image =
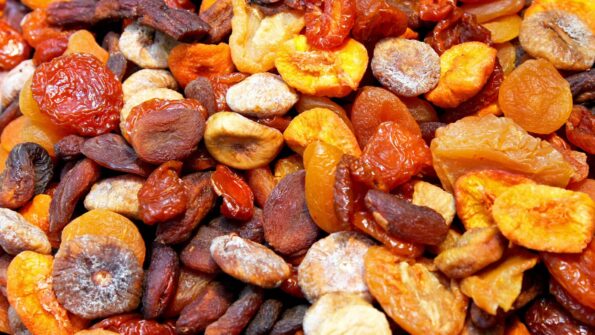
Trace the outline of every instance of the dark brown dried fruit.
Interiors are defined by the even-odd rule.
[[[301,299],[305,298],[304,294],[299,285],[298,272],[298,266],[301,261],[303,256],[297,256],[297,258],[292,258],[287,261],[294,264],[290,264],[291,273],[289,278],[286,279],[279,287],[280,290],[294,297]]]
[[[283,304],[281,301],[273,299],[267,299],[260,307],[260,308],[246,329],[245,334],[248,335],[263,335],[268,334],[273,327],[277,320],[281,314],[283,308]]]
[[[573,108],[569,118],[566,124],[566,136],[571,143],[590,154],[595,154],[595,116],[593,112],[582,106],[576,104]]]
[[[379,40],[386,37],[397,37],[403,34],[407,27],[407,16],[395,6],[392,2],[383,0],[355,0],[356,15],[355,22],[352,30],[352,34],[356,40],[368,45],[373,45]]]
[[[431,142],[435,136],[436,130],[442,127],[447,125],[446,123],[438,122],[422,122],[419,124],[422,135],[422,137],[428,146],[429,146]]]
[[[525,314],[525,321],[528,329],[530,330],[531,334],[538,335],[557,335],[561,334],[570,335],[589,335],[593,333],[588,327],[577,322],[568,315],[559,304],[554,301],[543,298],[538,300],[529,308]]]
[[[14,209],[22,206],[35,195],[44,192],[53,175],[54,166],[48,152],[42,147],[35,143],[20,143],[13,147],[9,154],[5,164],[5,168],[0,177],[0,207],[12,208]]]
[[[267,166],[246,171],[246,176],[247,182],[251,189],[254,195],[256,202],[259,206],[264,207],[267,200],[275,187],[275,182],[274,177],[269,167]]]
[[[576,319],[592,327],[595,327],[595,310],[581,304],[575,299],[558,283],[554,279],[550,279],[549,290],[550,293],[562,307]]]
[[[128,61],[122,53],[118,51],[119,52],[111,52],[109,55],[108,60],[106,65],[109,70],[115,74],[119,81],[122,81],[126,73],[128,66]]]
[[[210,26],[208,36],[205,43],[216,44],[224,40],[230,35],[232,26],[231,25],[231,19],[233,15],[232,0],[217,0],[205,11],[199,14],[199,17]]]
[[[478,24],[475,15],[461,11],[463,10],[455,9],[450,16],[442,20],[436,25],[431,33],[425,38],[425,42],[429,44],[440,55],[453,46],[459,44],[466,42],[475,41],[491,44],[491,34],[489,30]]]
[[[474,325],[478,328],[483,329],[487,329],[492,328],[498,325],[502,318],[502,315],[492,315],[484,311],[480,308],[473,302],[471,302],[469,312],[469,317]]]
[[[82,147],[87,138],[76,135],[70,135],[63,138],[57,142],[54,146],[54,150],[56,157],[66,161],[77,159],[82,155]]]
[[[441,215],[429,208],[424,206],[416,206],[407,201],[386,193],[376,190],[369,190],[365,198],[365,202],[368,210],[372,212],[376,221],[389,233],[397,237],[406,241],[431,245],[436,245],[442,242],[445,238],[448,232],[448,227]]]
[[[274,326],[270,334],[271,335],[287,335],[294,334],[302,328],[303,319],[305,315],[306,310],[308,309],[308,305],[299,305],[286,310],[283,314],[278,322]]]
[[[0,112],[0,133],[2,132],[7,125],[21,115],[20,109],[19,106],[19,99],[16,99],[12,102],[5,108]]]
[[[193,151],[189,157],[184,161],[184,170],[197,171],[202,171],[209,170],[213,169],[216,165],[216,161],[214,159],[209,153],[205,147],[204,142],[200,142],[197,150]]]
[[[582,103],[591,101],[595,99],[595,69],[590,69],[590,70],[574,74],[569,76],[565,78],[570,84],[571,90],[573,97],[573,101],[576,103]]]
[[[25,15],[30,12],[30,9],[25,6],[21,1],[15,0],[7,0],[4,6],[2,16],[2,20],[9,24],[12,28],[20,32],[22,31],[21,23]]]
[[[126,314],[112,317],[105,319],[91,327],[91,329],[102,329],[115,332],[119,334],[132,335],[176,335],[175,328],[170,322],[163,324],[161,324],[153,320],[144,320],[139,314]]]
[[[225,286],[219,282],[213,282],[208,285],[197,299],[183,309],[176,323],[176,330],[179,335],[192,334],[204,331],[208,325],[214,322],[222,316],[233,302],[233,294],[225,288]]]
[[[57,233],[61,231],[64,226],[68,223],[73,213],[79,199],[85,195],[91,187],[100,177],[100,170],[99,166],[89,159],[83,159],[75,164],[62,178],[59,183],[54,192],[50,205],[49,221],[50,225],[50,232]]]
[[[138,157],[134,150],[128,145],[125,139],[120,135],[110,133],[91,138],[85,141],[80,151],[87,157],[103,167],[116,171],[134,174],[145,177],[149,174],[149,168],[146,163],[142,162]]]
[[[149,267],[145,276],[144,290],[142,302],[143,308],[143,314],[144,318],[149,319],[155,318],[160,316],[173,298],[176,292],[179,275],[179,263],[177,253],[170,247],[159,244],[155,244],[153,248],[151,260]]]
[[[207,327],[205,331],[205,335],[239,335],[248,324],[252,318],[257,312],[263,301],[263,291],[259,288],[248,286],[242,291],[238,300],[234,302],[218,320]]]
[[[87,319],[103,317],[134,310],[140,302],[142,291],[143,270],[133,252],[117,239],[110,237],[94,235],[83,235],[62,244],[55,258],[52,276],[53,289],[60,304],[70,312]]]
[[[217,112],[217,105],[215,93],[213,86],[211,82],[208,78],[204,77],[198,77],[189,83],[185,88],[184,93],[187,98],[193,99],[199,101],[205,108],[209,116]]]
[[[213,207],[217,198],[217,196],[212,187],[211,182],[211,172],[204,173],[196,173],[185,176],[183,180],[186,186],[188,201],[187,209],[183,217],[179,219],[159,224],[155,240],[158,242],[166,244],[173,244],[182,242],[188,239],[192,232]]]
[[[163,222],[174,219],[185,212],[188,200],[183,180],[179,176],[182,167],[182,163],[177,161],[170,161],[163,164],[152,172],[138,193],[139,207],[139,215],[143,222],[150,225],[154,224],[158,222]]]
[[[178,317],[182,309],[195,300],[213,279],[213,275],[193,271],[182,267],[180,271],[179,279],[177,285],[177,289],[174,297],[169,305],[165,310],[163,314],[163,318],[174,318]]]
[[[210,26],[194,13],[186,10],[171,8],[164,4],[162,0],[139,0],[139,4],[138,13],[140,14],[139,21],[140,23],[161,31],[174,38],[181,41],[189,41],[198,40],[202,38],[210,32]]]
[[[273,249],[282,254],[287,255],[293,255],[304,254],[317,239],[320,230],[311,217],[306,204],[305,193],[305,171],[303,170],[288,175],[280,181],[274,189],[264,207],[264,235],[267,242]]]
[[[101,44],[101,47],[111,53],[120,52],[119,43],[120,34],[113,31],[109,31],[104,37]]]

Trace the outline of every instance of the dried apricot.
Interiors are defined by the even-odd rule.
[[[579,105],[580,106],[574,106],[570,115],[566,123],[565,132],[567,139],[574,145],[582,149],[587,153],[591,154],[595,154],[595,115],[590,111],[584,107]]]
[[[304,2],[306,3],[306,10],[304,18],[306,26],[305,33],[309,44],[317,48],[330,50],[341,45],[349,35],[355,21],[356,9],[355,1],[351,0],[329,0],[315,1],[309,0]]]
[[[563,334],[575,335],[592,334],[592,329],[578,322],[569,315],[560,305],[550,298],[543,297],[535,301],[525,314],[525,321],[531,334],[542,334],[546,335]]]
[[[19,94],[19,106],[20,110],[23,115],[28,117],[31,121],[41,126],[51,128],[55,128],[50,118],[47,114],[41,112],[37,103],[33,97],[31,87],[32,78],[29,78],[25,83],[22,89]]]
[[[182,163],[177,161],[170,161],[163,164],[151,173],[141,188],[138,192],[139,208],[139,215],[143,222],[150,225],[160,222],[164,222],[174,218],[182,214],[186,211],[187,201],[187,197],[182,179],[179,176],[182,167]]]
[[[423,40],[427,43],[431,45],[433,49],[440,54],[454,46],[465,42],[469,42],[473,41],[485,43],[491,45],[491,37],[490,31],[485,28],[478,23],[475,15],[461,11],[457,8],[446,18],[438,22],[430,34]]]
[[[353,39],[349,39],[342,45],[330,51],[317,49],[308,43],[305,35],[299,35],[280,46],[275,59],[275,66],[285,82],[292,87],[303,93],[319,96],[342,97],[357,89],[367,67],[368,59],[367,51],[363,45]]]
[[[64,32],[60,29],[50,25],[47,20],[47,10],[43,9],[35,9],[23,17],[21,24],[23,33],[23,37],[31,47],[38,49],[41,43],[47,40],[53,39],[68,40],[69,32]]]
[[[56,126],[44,125],[42,126],[32,121],[27,116],[22,116],[9,123],[4,129],[0,137],[0,142],[5,151],[11,151],[17,144],[30,142],[38,144],[44,148],[52,157],[55,156],[54,145],[62,138],[68,134],[64,129]]]
[[[0,21],[0,69],[4,71],[10,70],[29,57],[30,48],[21,34],[10,26],[10,25],[4,21]]]
[[[516,66],[517,57],[516,52],[516,47],[511,43],[508,42],[493,46],[498,50],[497,55],[498,61],[502,68],[503,72],[505,76],[509,74],[513,71]]]
[[[55,0],[23,0],[22,2],[28,7],[32,9],[45,8],[51,4],[51,3],[57,1]]]
[[[196,334],[205,330],[208,325],[216,321],[221,317],[233,302],[234,295],[226,286],[219,282],[213,281],[207,285],[207,286],[195,300],[184,308],[175,324],[176,328],[175,334],[184,335]]]
[[[173,48],[170,53],[168,59],[169,68],[177,81],[182,87],[186,87],[190,82],[200,76],[204,76],[208,77],[212,75],[227,74],[234,71],[234,65],[232,61],[230,48],[227,44],[223,43],[216,45],[196,43],[198,44],[181,44]]]
[[[518,36],[521,28],[521,24],[522,20],[518,15],[511,15],[498,18],[492,21],[482,24],[482,26],[489,30],[491,34],[491,39],[493,43],[503,43],[512,40]]]
[[[76,53],[83,53],[90,54],[96,57],[101,63],[106,64],[110,54],[97,43],[93,34],[86,30],[80,30],[70,35],[68,40],[68,44],[67,48],[63,54],[66,55]]]
[[[564,1],[556,0],[533,0],[528,8],[527,7],[524,13],[524,17],[527,18],[539,12],[547,10],[561,10],[569,12],[578,16],[590,27],[591,31],[595,33],[595,4],[589,0],[568,0]]]
[[[595,180],[593,179],[586,179],[582,181],[574,184],[569,185],[568,188],[570,190],[581,192],[588,194],[591,198],[591,199],[595,201]]]
[[[48,235],[49,233],[49,208],[51,200],[51,196],[44,194],[38,194],[26,205],[19,210],[19,213],[29,222],[39,228]]]
[[[406,31],[407,27],[407,16],[397,5],[390,1],[380,0],[355,0],[356,16],[352,31],[353,38],[366,45],[375,45],[380,39],[388,37],[395,37],[403,35]]]
[[[220,209],[221,214],[227,218],[245,221],[250,220],[254,214],[254,195],[252,191],[245,181],[225,165],[217,165],[215,172],[211,176],[211,180],[215,193],[223,197],[223,202]]]
[[[562,253],[580,253],[592,239],[595,228],[595,202],[586,194],[543,185],[529,184],[512,186],[497,197],[492,208],[493,217],[503,235],[516,244],[535,250]]]
[[[464,11],[475,15],[479,23],[484,23],[503,16],[516,14],[518,12],[525,6],[525,0],[495,0],[493,1],[483,1],[475,3],[468,3],[461,6]]]

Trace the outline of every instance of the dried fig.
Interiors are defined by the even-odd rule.
[[[47,236],[40,228],[30,223],[19,213],[7,208],[0,208],[0,246],[8,253],[12,255],[16,255],[23,251],[28,250],[37,252],[43,254],[51,254],[51,246]]]

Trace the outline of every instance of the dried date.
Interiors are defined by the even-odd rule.
[[[281,314],[283,308],[283,304],[280,300],[270,299],[263,302],[257,313],[252,320],[246,329],[245,334],[248,335],[263,335],[268,334],[273,327],[277,320]]]
[[[140,160],[135,152],[126,142],[124,138],[120,135],[110,133],[88,139],[82,146],[81,151],[85,156],[101,166],[116,171],[135,174],[143,177],[149,175],[149,166],[144,162]]]
[[[126,74],[128,67],[128,61],[123,54],[119,51],[115,52],[111,52],[109,55],[108,60],[106,65],[110,71],[114,73],[120,82],[121,82]]]
[[[144,292],[142,301],[144,318],[148,319],[152,319],[160,316],[173,298],[176,292],[177,284],[179,276],[179,263],[177,254],[172,248],[159,244],[154,245],[150,264],[145,276],[145,281]]]
[[[530,330],[531,334],[540,335],[556,335],[560,334],[573,335],[589,335],[594,333],[588,327],[579,323],[567,314],[559,304],[546,298],[538,299],[525,313],[525,319],[527,327]]]
[[[54,150],[56,157],[61,159],[67,161],[75,160],[80,158],[82,154],[82,146],[86,140],[84,137],[76,135],[70,135],[63,138],[57,142],[54,146]]]
[[[199,17],[210,26],[207,39],[206,39],[205,43],[215,44],[221,42],[229,36],[232,30],[231,21],[233,14],[232,0],[217,0],[205,11],[199,14]]]
[[[248,286],[241,292],[238,300],[234,302],[218,320],[208,326],[205,331],[205,335],[239,335],[257,312],[263,301],[263,290],[259,288]]]
[[[176,330],[179,335],[193,334],[204,331],[209,325],[219,319],[226,311],[233,302],[233,293],[226,289],[224,285],[219,282],[212,282],[205,289],[197,299],[183,309],[176,323]]]

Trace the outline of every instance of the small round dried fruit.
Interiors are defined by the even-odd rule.
[[[38,104],[41,112],[47,114],[56,125],[72,130],[83,136],[94,136],[112,131],[118,126],[120,110],[123,105],[123,97],[121,84],[113,73],[106,68],[97,58],[86,54],[72,54],[56,58],[49,62],[41,65],[37,68],[33,77],[31,88],[34,99]]]
[[[182,87],[186,87],[190,82],[200,76],[209,77],[213,75],[226,74],[233,72],[235,68],[232,62],[230,47],[225,43],[219,43],[218,45],[210,44],[194,43],[196,44],[180,44],[173,48],[169,54],[168,59],[168,63],[169,67],[177,81]]]
[[[550,10],[537,13],[525,18],[522,23],[519,38],[521,45],[525,51],[535,58],[544,58],[551,62],[556,68],[566,70],[587,70],[592,67],[595,61],[595,35],[585,23],[577,16],[569,12],[560,10]]]
[[[514,243],[530,249],[559,253],[581,253],[592,239],[595,228],[595,202],[586,194],[544,185],[530,184],[521,184],[511,187],[497,197],[492,208],[492,215],[503,235]]]
[[[340,46],[349,35],[350,31],[354,24],[356,11],[354,0],[332,0],[314,1],[310,0],[305,2],[306,6],[305,20],[306,24],[305,34],[310,44],[317,48],[324,49],[332,49]]]
[[[220,210],[221,214],[226,218],[244,221],[250,220],[254,214],[254,194],[248,185],[244,180],[225,165],[217,165],[215,172],[212,173],[211,178],[213,189],[217,195],[224,197]]]
[[[51,253],[51,245],[44,231],[29,222],[20,214],[12,210],[5,208],[0,208],[0,246],[8,253],[12,255],[16,255],[23,251],[28,250],[37,252],[43,254],[47,254]]]
[[[440,59],[438,55],[428,44],[419,41],[400,38],[386,38],[377,43],[374,49],[374,55],[372,59],[371,66],[374,75],[381,84],[397,95],[409,97],[416,96],[428,92],[436,86],[440,78]]]
[[[93,319],[132,311],[139,305],[142,292],[143,270],[133,252],[117,239],[103,236],[84,235],[73,239],[63,244],[56,255],[52,274],[54,289],[57,299],[64,308],[77,315],[87,319]]]

